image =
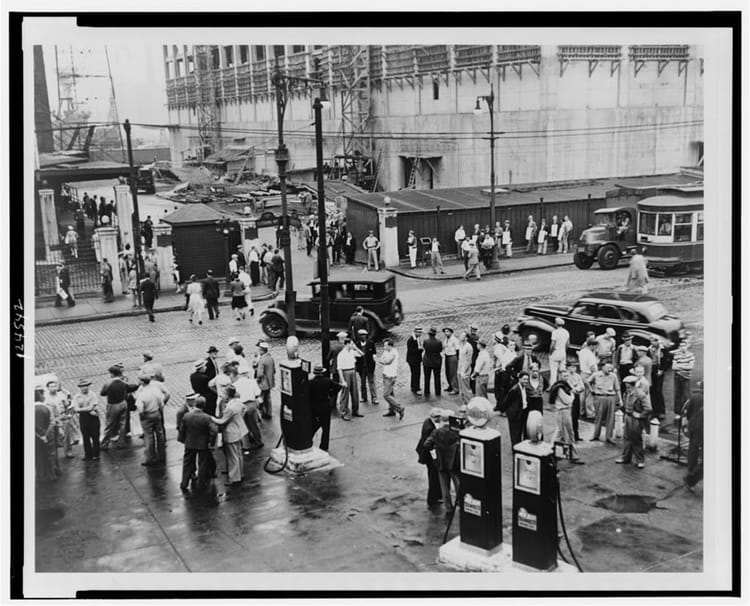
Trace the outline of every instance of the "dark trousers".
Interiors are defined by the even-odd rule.
[[[154,303],[155,299],[151,297],[143,297],[143,303],[144,307],[147,312],[149,319],[149,321],[153,322],[155,321],[154,314]]]
[[[88,460],[93,457],[99,457],[100,453],[100,421],[98,415],[94,415],[88,413],[79,413],[79,421],[84,451],[85,456]]]
[[[262,399],[260,405],[258,407],[264,417],[270,417],[272,414],[272,406],[271,401],[270,390],[261,390]]]
[[[69,307],[75,306],[76,302],[71,292],[70,291],[69,287],[61,287],[63,291],[67,294],[66,302]],[[55,306],[56,307],[62,306],[63,299],[56,295]]]
[[[633,367],[633,364],[620,364],[618,368],[618,372],[620,384],[621,391],[624,395],[625,391],[624,379],[629,376],[630,372]]]
[[[580,394],[575,394],[571,412],[572,424],[575,439],[578,440],[580,439],[579,430],[580,404]]]
[[[205,489],[208,485],[211,477],[215,474],[216,464],[211,451],[207,449],[203,450],[185,448],[183,457],[182,476],[180,487],[186,490],[196,470],[196,457],[197,459],[197,478],[195,482],[196,489],[201,490]]]
[[[690,397],[690,380],[681,376],[675,372],[674,375],[674,415],[681,415],[685,403]]]
[[[445,357],[445,374],[448,384],[448,389],[458,393],[458,380],[457,373],[458,355],[450,355]]]
[[[663,390],[664,374],[658,375],[655,371],[651,375],[651,380],[650,395],[652,406],[652,416],[657,417],[663,417],[665,414],[665,403],[663,395]]]
[[[436,367],[432,367],[424,366],[424,395],[430,395],[430,385],[431,377],[434,384],[435,392],[437,396],[441,395],[440,366]]]
[[[496,401],[495,409],[500,411],[501,404],[507,391],[506,376],[509,374],[502,370],[496,370],[494,376],[494,394]]]
[[[411,390],[414,394],[419,391],[421,386],[421,369],[422,365],[420,361],[408,361],[411,373]]]
[[[243,417],[249,432],[248,436],[251,444],[251,446],[257,447],[263,444],[259,426],[258,423],[258,410],[257,405],[251,401],[245,403],[245,412]]]
[[[688,431],[689,441],[687,457],[687,474],[686,481],[689,486],[693,486],[702,479],[703,475],[702,457],[701,456],[703,445],[703,421],[701,416],[700,419],[688,423]]]
[[[636,463],[643,463],[645,459],[644,454],[642,434],[645,422],[641,419],[636,419],[630,414],[626,414],[624,421],[624,448],[621,457],[621,459],[629,463],[634,456]]]
[[[428,481],[428,485],[427,504],[435,504],[438,500],[442,498],[442,491],[440,486],[439,475],[435,461],[430,458],[428,463],[425,464],[427,469]]]
[[[162,416],[159,412],[154,413],[140,414],[141,423],[144,433],[146,463],[164,462],[166,458],[166,443],[163,425]]]
[[[116,404],[107,404],[105,423],[105,433],[101,445],[107,447],[112,437],[119,435],[118,445],[123,448],[126,430],[125,425],[126,418],[129,414],[126,402]]]
[[[110,302],[114,300],[114,296],[111,279],[102,283],[103,295],[105,302]]]
[[[214,392],[200,394],[206,399],[206,404],[204,410],[208,415],[215,416],[217,403],[218,395]]]
[[[260,278],[259,263],[254,261],[250,263],[250,270],[251,286],[256,286],[260,283]]]
[[[312,422],[312,434],[314,435],[320,427],[322,429],[319,449],[328,451],[329,445],[331,414],[331,407],[330,403],[327,399],[326,401],[311,402]]]
[[[219,307],[217,298],[212,298],[206,297],[206,303],[208,311],[209,319],[214,319],[214,315],[218,320],[219,316]]]
[[[508,424],[511,443],[512,446],[522,441],[525,430],[525,424],[528,413],[528,408],[521,412],[521,414],[518,419],[512,419],[508,416]]]

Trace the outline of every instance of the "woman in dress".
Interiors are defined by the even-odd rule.
[[[235,273],[232,277],[232,281],[230,284],[230,288],[232,296],[231,304],[231,308],[235,314],[236,319],[239,321],[245,319],[245,311],[247,307],[247,303],[245,295],[245,286],[239,278],[238,274]]]
[[[186,295],[188,298],[188,305],[189,321],[192,325],[194,316],[197,315],[199,325],[202,325],[203,310],[205,306],[205,302],[202,295],[202,285],[197,281],[194,274],[190,276],[189,283],[186,290]]]

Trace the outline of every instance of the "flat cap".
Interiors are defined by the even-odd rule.
[[[633,383],[637,382],[638,378],[632,375],[629,375],[623,379],[623,383]]]
[[[435,327],[431,327],[428,332],[431,335],[435,335],[437,334],[437,330]]]
[[[339,331],[336,336],[340,338],[343,337],[347,337],[348,335],[349,334],[345,331]]]
[[[92,383],[92,381],[88,379],[82,379],[78,381],[77,386],[80,387],[90,386]]]
[[[195,400],[198,396],[198,394],[196,393],[188,393],[190,394],[186,394],[185,399],[188,401]]]
[[[228,345],[230,346],[236,343],[238,343],[241,341],[236,337],[232,337],[228,339]]]
[[[606,334],[612,337],[614,337],[616,333],[614,329],[610,327],[606,329]]]
[[[565,324],[565,322],[563,318],[558,317],[558,318],[555,319],[555,324],[559,326],[564,326]]]
[[[151,372],[145,371],[141,369],[139,371],[137,375],[137,379],[140,380],[144,380],[148,379],[150,380],[153,376]]]
[[[113,374],[121,374],[122,368],[116,365],[113,365],[108,368],[108,372],[109,372]]]
[[[623,336],[623,339],[626,340],[631,340],[633,339],[633,335],[629,333],[626,332]]]
[[[262,349],[269,350],[270,347],[268,343],[264,341],[260,341],[258,344],[258,347]]]
[[[153,359],[154,355],[152,354],[154,353],[149,350],[142,352],[143,357],[150,359]]]

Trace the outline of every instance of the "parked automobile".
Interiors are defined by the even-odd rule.
[[[377,339],[379,335],[402,322],[403,318],[403,307],[397,296],[395,275],[389,272],[375,272],[364,274],[360,271],[349,271],[341,269],[336,271],[336,276],[328,281],[330,331],[348,330],[349,321],[358,306],[363,306],[364,314],[370,321],[370,338]],[[295,305],[295,314],[296,328],[298,332],[320,332],[320,280],[316,279],[308,283],[310,290],[309,294],[298,293]],[[280,297],[268,308],[262,312],[259,319],[264,333],[271,338],[281,338],[288,334],[288,320],[285,301]]]
[[[587,331],[593,331],[598,335],[604,333],[607,328],[614,328],[618,342],[626,331],[632,334],[634,345],[641,347],[648,346],[652,336],[657,336],[665,348],[670,348],[686,335],[682,321],[669,313],[662,303],[653,297],[625,292],[595,292],[581,298],[571,306],[547,305],[536,305],[525,308],[523,315],[518,318],[518,332],[524,340],[528,339],[532,334],[536,335],[540,348],[549,349],[550,335],[555,328],[555,318],[562,317],[565,321],[565,328],[570,332],[570,348],[578,349],[585,342]]]
[[[581,269],[589,269],[596,260],[602,269],[614,269],[621,259],[632,255],[636,248],[636,209],[631,207],[619,207],[617,208],[605,208],[594,211],[594,223],[582,232],[574,251],[574,264]]]

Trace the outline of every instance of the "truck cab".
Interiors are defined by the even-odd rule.
[[[581,269],[589,269],[596,260],[602,269],[614,269],[618,264],[621,258],[631,256],[637,247],[636,240],[636,209],[632,207],[601,208],[594,212],[594,222],[581,234],[574,253],[574,264]]]

